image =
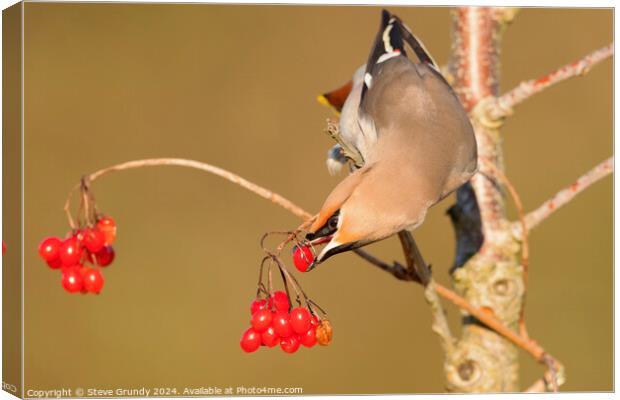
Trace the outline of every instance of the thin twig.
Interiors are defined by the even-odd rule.
[[[521,83],[516,87],[488,104],[487,113],[488,118],[492,120],[499,120],[512,114],[512,109],[517,105],[536,94],[554,85],[576,76],[585,75],[592,67],[613,55],[614,51],[612,43],[593,52],[578,60],[564,66],[552,72],[537,79],[528,80]]]
[[[514,202],[518,215],[522,233],[521,238],[521,262],[523,270],[522,278],[524,287],[524,291],[522,299],[518,325],[519,325],[519,329],[520,335],[526,338],[529,338],[525,321],[525,308],[528,283],[529,269],[529,246],[528,231],[525,219],[525,213],[521,199],[515,187],[503,172],[493,164],[483,159],[481,159],[490,170],[507,188]]]
[[[240,186],[282,207],[297,216],[305,220],[313,216],[287,199],[278,194],[245,179],[238,175],[224,169],[205,163],[193,160],[174,158],[156,158],[131,161],[119,164],[99,170],[85,177],[89,182],[93,182],[97,179],[112,172],[145,167],[164,166],[176,166],[192,168],[200,170],[216,175]],[[70,202],[73,192],[78,189],[80,185],[79,184],[72,189],[65,204],[65,210],[71,225],[73,221],[70,215]]]
[[[611,173],[614,169],[614,158],[613,156],[605,160],[577,179],[574,183],[558,192],[553,197],[546,201],[536,209],[528,213],[525,218],[527,230],[531,230],[538,225],[561,207],[571,201],[578,194],[590,186]],[[514,223],[512,229],[513,233],[517,238],[521,238],[523,230],[519,223]]]

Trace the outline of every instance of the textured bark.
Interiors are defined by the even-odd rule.
[[[452,272],[453,284],[457,292],[473,305],[491,313],[510,328],[516,329],[520,313],[524,291],[521,266],[519,260],[520,245],[511,233],[511,224],[507,221],[502,187],[487,176],[493,176],[492,171],[486,170],[485,163],[479,163],[480,173],[457,192],[457,204],[448,211],[453,221],[457,238],[457,255]],[[501,124],[490,122],[480,117],[478,111],[486,100],[498,96],[500,39],[507,16],[514,15],[503,9],[480,7],[463,7],[456,10],[453,17],[453,41],[452,58],[449,66],[454,88],[472,119],[478,144],[479,157],[503,172],[503,159],[501,137],[498,130]],[[448,390],[456,392],[489,392],[518,391],[518,371],[517,348],[502,336],[487,328],[476,319],[463,312],[463,332],[447,361],[445,370]]]

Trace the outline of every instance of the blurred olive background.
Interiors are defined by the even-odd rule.
[[[69,229],[62,209],[67,193],[83,174],[120,162],[149,157],[182,157],[208,162],[228,169],[284,195],[309,211],[317,211],[328,192],[343,176],[329,177],[323,162],[331,141],[323,131],[329,110],[316,103],[316,95],[344,83],[367,56],[379,22],[379,7],[69,4],[26,3],[25,10],[25,246],[25,389],[80,387],[84,388],[238,386],[302,387],[306,394],[343,393],[414,393],[443,391],[442,354],[420,286],[400,281],[348,254],[333,258],[312,273],[299,277],[305,290],[330,313],[336,336],[331,347],[303,349],[293,356],[274,348],[247,355],[239,347],[239,337],[249,324],[249,305],[256,291],[257,268],[262,256],[257,240],[265,231],[292,229],[300,222],[286,211],[230,183],[195,170],[165,167],[129,171],[104,177],[93,186],[100,209],[115,218],[119,227],[116,262],[105,271],[106,286],[100,296],[68,295],[60,285],[60,272],[50,270],[37,256],[37,245],[45,235],[63,235]],[[531,270],[527,312],[530,334],[567,366],[567,390],[612,390],[612,180],[606,177],[531,234]],[[612,153],[612,62],[606,61],[585,77],[566,82],[522,104],[503,129],[508,173],[529,210]],[[612,41],[613,11],[578,9],[523,9],[506,33],[502,53],[502,90],[549,71]],[[453,202],[452,196],[435,207],[417,234],[426,258],[434,265],[438,280],[449,284],[448,270],[454,254],[453,232],[445,211]],[[450,47],[450,8],[392,8],[420,36],[441,65],[447,61]],[[525,387],[541,376],[543,369],[522,353],[521,382]],[[370,248],[388,261],[401,258],[397,239],[391,239]],[[449,319],[458,332],[458,310],[448,304]]]

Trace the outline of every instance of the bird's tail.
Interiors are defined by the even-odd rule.
[[[367,63],[367,72],[371,71],[374,65],[392,57],[399,55],[406,55],[405,48],[405,44],[409,45],[420,61],[436,67],[436,64],[432,57],[423,44],[400,19],[400,18],[383,9],[382,14],[380,27]]]
[[[421,40],[418,39],[407,26],[397,16],[393,16],[396,20],[396,24],[403,38],[411,48],[421,62],[429,64],[437,69],[437,65],[432,57],[425,47]]]
[[[375,69],[383,62],[395,57],[406,56],[405,45],[408,44],[421,62],[427,64],[437,71],[439,71],[435,62],[422,43],[400,19],[385,9],[382,12],[381,23],[365,68],[364,83],[361,94],[362,100],[372,84]]]

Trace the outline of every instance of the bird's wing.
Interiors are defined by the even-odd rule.
[[[474,134],[469,119],[458,98],[440,74],[427,64],[423,63],[415,64],[405,57],[397,57],[384,62],[375,70],[377,74],[360,105],[358,121],[365,137],[373,137],[375,142],[372,151],[368,151],[367,162],[382,158],[405,163],[413,169],[425,171],[427,179],[446,183],[449,187],[442,191],[443,194],[461,181],[461,174],[475,169],[476,147]]]
[[[384,11],[379,32],[367,64],[362,95],[358,111],[358,123],[364,137],[373,142],[372,150],[368,151],[367,162],[388,158],[407,166],[412,175],[424,171],[425,180],[437,183],[438,193],[443,196],[470,176],[475,167],[476,145],[472,127],[467,115],[454,91],[439,72],[424,47],[396,17]],[[403,54],[405,42],[412,47],[419,61],[414,63]]]

